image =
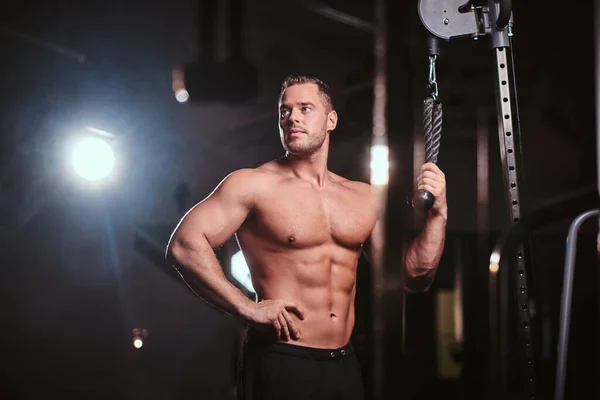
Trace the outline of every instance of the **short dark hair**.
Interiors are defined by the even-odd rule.
[[[279,97],[279,102],[282,98],[286,89],[294,85],[310,83],[317,84],[319,92],[322,98],[327,111],[330,111],[334,109],[332,100],[330,87],[325,83],[316,77],[300,75],[295,75],[290,75],[282,82],[281,89]]]

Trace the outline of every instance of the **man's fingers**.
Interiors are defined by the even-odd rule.
[[[440,168],[434,163],[430,163],[432,162],[428,163],[425,163],[421,168],[421,172],[428,171],[432,171],[434,172],[443,174]]]
[[[442,175],[436,174],[430,171],[427,171],[422,174],[421,174],[417,177],[416,182],[421,183],[426,180],[431,180],[437,182],[441,184],[445,183],[445,179]]]
[[[281,336],[281,325],[278,320],[279,319],[277,319],[273,321],[273,324],[275,332],[278,338]]]
[[[431,171],[426,171],[420,175],[420,178],[423,179],[429,178],[438,181],[443,181],[443,176],[439,175],[441,174],[436,174],[435,172]]]
[[[287,321],[286,320],[282,314],[280,314],[278,318],[281,326],[281,338],[285,340],[285,341],[289,341],[290,339],[290,333],[288,327]]]
[[[289,327],[289,332],[292,334],[294,339],[299,339],[299,332],[297,328],[296,328],[292,318],[286,310],[285,309],[282,313],[282,314],[287,323],[288,329]]]
[[[423,178],[423,180],[419,182],[419,186],[427,185],[431,187],[436,187],[440,189],[441,190],[442,189],[444,185],[442,183],[430,178]]]
[[[286,310],[289,311],[294,312],[302,321],[304,318],[304,313],[302,309],[296,304],[292,302],[286,302],[285,305],[284,304]]]

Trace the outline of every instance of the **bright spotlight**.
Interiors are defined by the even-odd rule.
[[[185,79],[185,71],[183,67],[179,66],[172,69],[172,88],[176,99],[179,103],[183,103],[187,102],[190,96],[186,88]]]
[[[181,103],[183,103],[187,102],[190,96],[188,92],[185,88],[180,88],[182,89],[178,89],[175,93],[176,100]]]
[[[374,185],[387,185],[389,180],[389,151],[388,146],[384,145],[373,145],[371,148],[371,161],[370,165],[371,171],[371,183]]]
[[[494,274],[496,274],[499,270],[499,265],[496,263],[490,263],[489,267],[489,271]]]
[[[231,273],[233,277],[249,291],[252,293],[255,293],[251,280],[250,272],[244,257],[241,251],[237,251],[231,258],[230,264],[231,268]]]
[[[114,166],[115,162],[115,156],[109,144],[101,139],[93,137],[89,137],[81,140],[75,145],[72,155],[72,164],[75,171],[82,177],[91,181],[96,181],[105,178],[110,173]]]
[[[500,257],[500,253],[498,251],[494,250],[490,256],[490,259],[489,270],[492,274],[496,274],[499,270]]]
[[[135,328],[132,330],[133,340],[133,345],[136,349],[140,349],[143,346],[144,342],[144,338],[147,338],[149,334],[148,330],[144,329]]]
[[[133,346],[137,349],[141,348],[143,345],[143,340],[141,338],[137,337],[133,339]]]

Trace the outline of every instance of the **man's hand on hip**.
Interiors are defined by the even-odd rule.
[[[298,340],[300,336],[300,332],[296,327],[290,313],[295,313],[302,321],[304,318],[304,314],[301,308],[293,302],[282,300],[263,300],[252,307],[247,314],[246,318],[249,324],[255,326],[259,329],[269,333],[274,332],[278,338],[287,341],[291,339]]]

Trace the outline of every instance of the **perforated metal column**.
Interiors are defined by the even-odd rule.
[[[512,223],[518,222],[521,216],[519,194],[519,182],[517,170],[516,150],[513,129],[514,125],[511,100],[509,65],[507,61],[507,51],[503,47],[494,49],[497,69],[497,77],[498,131],[505,190],[507,199],[510,219]],[[526,267],[523,247],[520,245],[515,255],[517,268],[516,281],[520,335],[523,351],[524,369],[526,376],[530,398],[535,398],[535,373],[533,356],[530,314]],[[507,305],[509,300],[501,298],[500,307],[500,362],[506,363],[508,348],[507,340],[509,323]],[[508,366],[504,364],[500,369],[501,373],[506,373]],[[506,376],[501,376],[500,383],[506,384]],[[507,276],[511,276],[510,272]]]

